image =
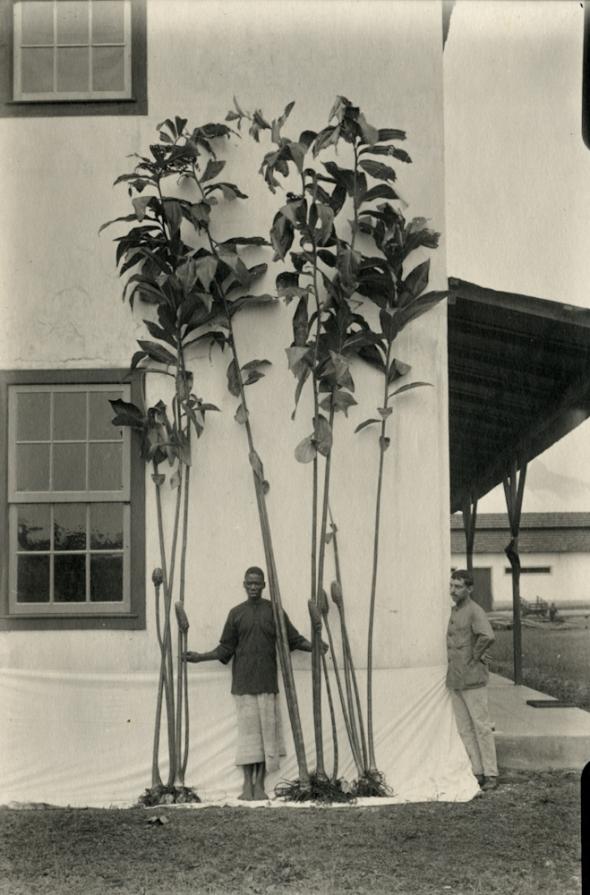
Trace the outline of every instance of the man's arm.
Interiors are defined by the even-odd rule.
[[[219,646],[213,650],[201,653],[194,651],[187,651],[182,653],[182,659],[187,662],[196,663],[215,660],[224,661],[220,655]]]
[[[495,635],[484,611],[480,610],[474,614],[472,625],[472,630],[475,637],[472,654],[474,661],[481,661],[488,648],[492,646],[495,641]]]
[[[182,659],[185,661],[195,663],[217,660],[226,665],[235,653],[238,637],[232,610],[229,615],[226,621],[219,644],[213,650],[201,653],[193,651],[187,651],[182,654]]]

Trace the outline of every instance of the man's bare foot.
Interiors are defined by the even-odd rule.
[[[253,801],[256,797],[253,791],[251,785],[250,787],[244,786],[242,793],[238,797],[239,800],[248,801]]]
[[[269,800],[269,796],[262,787],[255,786],[253,793],[253,800],[260,801],[265,801]]]

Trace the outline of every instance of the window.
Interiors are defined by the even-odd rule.
[[[131,95],[131,37],[129,0],[16,0],[14,7],[14,99],[47,101],[62,100],[89,100],[128,99]]]
[[[7,472],[5,510],[7,541],[8,588],[4,600],[8,620],[43,620],[55,623],[57,619],[100,621],[119,619],[125,627],[143,626],[143,594],[145,571],[143,564],[143,468],[136,451],[131,449],[131,431],[112,427],[110,399],[134,400],[132,386],[107,371],[75,373],[65,371],[60,374],[14,374],[6,378],[4,403],[7,413]]]
[[[146,85],[146,0],[11,0],[0,0],[0,10],[5,7],[2,18],[0,40],[11,48],[11,57],[0,54],[0,74],[0,100],[4,99],[4,115],[147,114]]]
[[[551,567],[545,566],[521,566],[520,571],[521,574],[551,574]],[[511,567],[505,567],[505,574],[512,574],[512,571]]]

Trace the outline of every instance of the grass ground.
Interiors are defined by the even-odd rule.
[[[553,772],[504,776],[499,789],[463,804],[428,803],[370,808],[242,809],[231,808],[98,810],[92,809],[0,810],[0,895],[183,895],[196,892],[217,895],[337,895],[348,892],[358,895],[477,895],[574,895],[580,892],[579,777],[573,773]],[[166,819],[165,824],[149,823],[154,816]]]
[[[577,627],[563,627],[539,623],[536,627],[522,626],[523,684],[590,711],[590,629],[581,625]],[[491,670],[513,680],[513,631],[496,631]]]

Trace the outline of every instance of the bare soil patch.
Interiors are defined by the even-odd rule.
[[[173,808],[110,810],[84,809],[0,810],[0,894],[5,895],[105,895],[129,895],[205,893],[212,895],[316,895],[329,893],[439,895],[539,895],[574,895],[580,892],[580,821],[579,776],[571,773],[555,772],[539,774],[512,773],[501,778],[499,789],[462,804],[434,803],[376,807],[240,809],[228,808]]]

